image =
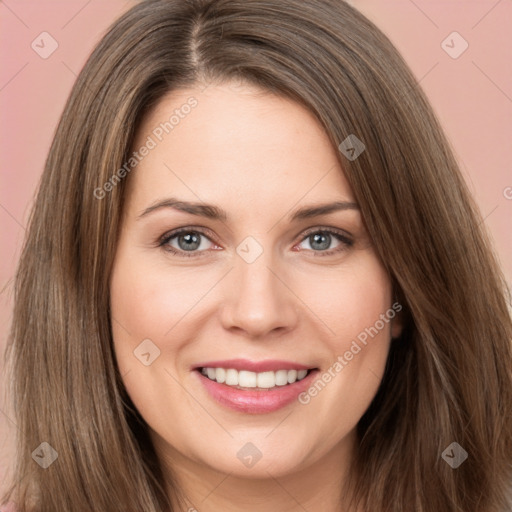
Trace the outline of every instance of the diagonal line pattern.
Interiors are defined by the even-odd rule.
[[[112,315],[112,320],[116,322],[130,337],[132,336],[131,334],[126,327],[122,324],[115,318]]]
[[[227,478],[232,475],[232,472],[230,472],[205,496],[201,502],[202,503],[204,503],[208,498]]]
[[[427,15],[413,0],[408,0],[426,17],[436,28],[440,28],[439,27],[432,19],[432,18]]]
[[[164,166],[183,184],[186,188],[190,190],[192,194],[193,194],[197,197],[200,202],[204,203],[204,202],[195,191],[192,190],[178,175],[171,167],[164,162]],[[230,228],[225,222],[221,220],[222,223],[231,234],[232,231]],[[205,87],[209,87],[210,84],[209,84]]]
[[[7,418],[7,420],[11,423],[24,435],[24,433],[19,427],[15,421],[13,421],[0,407],[0,413]]]
[[[309,311],[324,324],[327,329],[334,335],[336,335],[336,334],[316,313],[297,295],[271,268],[267,266],[267,267],[272,274],[283,283],[294,296],[304,304],[304,306],[308,308]]]
[[[190,392],[166,369],[164,368],[165,372],[188,394],[213,420],[232,438],[234,438],[232,434],[209,412]]]
[[[494,81],[477,65],[475,61],[472,61],[473,65],[478,69],[479,69],[482,74],[502,93],[508,100],[512,102],[512,98],[505,93],[498,85],[495,81]]]
[[[25,227],[9,212],[1,203],[0,206],[15,222],[24,230],[25,230]]]
[[[83,9],[93,0],[89,0],[70,18],[61,28],[61,30],[65,28]]]
[[[11,7],[8,6],[5,2],[5,0],[4,0],[0,2],[0,4],[5,6],[26,28],[29,28],[29,26],[22,20],[20,16],[19,16],[13,11]]]
[[[8,81],[0,88],[0,92],[13,80],[14,80],[19,73],[30,63],[28,62],[26,62]]]
[[[502,0],[498,0],[479,20],[471,28],[473,29],[491,13],[489,12],[492,12],[498,4],[500,4]]]
[[[9,279],[0,292],[0,295],[2,295],[6,290],[13,280],[13,278]]]
[[[293,410],[291,411],[267,434],[266,434],[265,438],[272,434],[288,417],[292,414]]]
[[[308,512],[308,511],[291,493],[280,483],[278,479],[273,476],[270,472],[266,471],[269,476],[281,487],[289,497],[293,499],[300,508],[306,512]]]
[[[211,84],[212,86],[212,82],[210,81],[208,81],[207,85],[206,85],[199,91],[202,93],[204,93],[205,90],[210,87]]]
[[[381,381],[381,378],[370,368],[367,369],[375,376],[378,381]]]
[[[273,225],[267,232],[268,233],[290,212],[299,202],[317,186],[336,166],[337,165],[333,165],[323,176],[300,197],[289,210],[282,215]]]
[[[486,221],[486,220],[499,206],[499,204],[494,208],[482,219],[478,225],[479,226]]]
[[[75,76],[75,79],[78,75],[70,68],[70,66],[63,61],[61,61],[64,66]]]
[[[209,294],[214,287],[218,285],[221,280],[225,278],[227,274],[229,274],[234,267],[232,267],[210,288],[186,313],[165,333],[164,337],[166,337],[173,328],[180,322],[193,308],[197,306],[197,305],[205,296]]]
[[[439,64],[441,62],[437,61],[421,78],[417,79],[415,84],[412,88],[408,90],[403,94],[402,98],[406,96],[405,95],[410,93],[412,91],[419,86],[419,85],[426,77],[428,75],[432,72],[434,68],[436,68]]]

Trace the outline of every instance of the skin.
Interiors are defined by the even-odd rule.
[[[154,129],[193,95],[199,103],[131,172],[111,282],[111,306],[115,352],[127,391],[149,427],[159,457],[187,494],[191,507],[211,512],[248,510],[253,511],[343,510],[338,497],[356,447],[355,427],[378,390],[392,338],[399,335],[401,328],[399,317],[386,324],[332,381],[306,405],[295,402],[273,413],[251,414],[233,411],[215,402],[206,392],[192,366],[203,361],[237,358],[255,360],[284,359],[327,371],[364,329],[372,326],[392,305],[391,283],[368,238],[359,209],[349,209],[291,223],[287,217],[298,208],[334,201],[356,202],[331,144],[315,118],[302,106],[247,85],[231,83],[211,85],[202,92],[200,86],[167,94],[147,115],[138,130],[134,148],[141,148]],[[227,211],[227,221],[215,220],[164,207],[139,217],[153,202],[170,197],[216,205]],[[157,244],[160,236],[181,227],[205,231],[194,257],[173,255]],[[235,250],[248,235],[256,239],[264,251],[253,263],[247,263]],[[147,367],[134,356],[134,350],[147,338],[160,350],[160,355]],[[333,235],[325,250],[310,236],[325,228],[341,230],[353,243],[348,246]],[[263,456],[251,469],[242,464],[236,453],[250,441]],[[177,236],[166,244],[187,255],[187,242]],[[322,251],[343,248],[337,253],[322,257]]]

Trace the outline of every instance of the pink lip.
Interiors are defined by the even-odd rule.
[[[195,373],[210,396],[220,404],[236,411],[251,414],[256,414],[269,413],[280,409],[290,404],[296,400],[299,394],[305,391],[311,384],[318,374],[318,370],[313,370],[303,379],[294,383],[283,386],[279,386],[268,390],[246,390],[240,389],[216,382],[203,375],[198,369],[192,373]],[[297,365],[289,369],[298,369]],[[228,367],[219,365],[219,367],[228,368]],[[285,369],[282,365],[279,369]]]
[[[215,368],[234,369],[238,371],[245,370],[259,373],[267,371],[277,371],[283,369],[289,370],[293,369],[300,370],[302,369],[307,370],[312,368],[312,366],[305,366],[301,364],[288,361],[277,360],[252,361],[245,359],[234,359],[230,360],[213,361],[196,364],[192,369],[209,368]]]

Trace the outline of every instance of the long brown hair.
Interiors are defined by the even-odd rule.
[[[365,150],[356,160],[338,154],[378,254],[394,281],[406,324],[401,337],[392,343],[385,374],[375,399],[358,424],[359,444],[351,476],[352,503],[372,512],[504,512],[512,506],[507,497],[512,477],[512,328],[505,283],[476,208],[469,195],[449,145],[426,98],[401,56],[382,32],[354,8],[340,0],[146,0],[137,5],[116,21],[95,49],[76,81],[63,113],[44,170],[16,277],[14,314],[8,355],[12,364],[12,392],[19,429],[18,454],[13,485],[6,497],[17,502],[19,512],[92,511],[154,512],[174,510],[146,426],[125,392],[112,349],[108,286],[128,175],[119,180],[105,193],[97,194],[129,158],[135,131],[145,113],[169,90],[235,78],[300,102],[314,114],[336,147],[352,133],[364,142]],[[58,452],[58,460],[43,471],[30,455],[44,441]],[[455,470],[441,455],[454,441],[468,453],[468,459]],[[170,484],[171,495],[180,491]]]

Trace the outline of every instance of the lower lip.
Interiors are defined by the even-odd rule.
[[[197,374],[210,396],[220,404],[236,411],[252,414],[256,414],[269,413],[281,409],[297,400],[298,395],[307,389],[311,384],[319,370],[313,370],[303,379],[294,383],[265,390],[243,390],[213,381],[196,370]]]

